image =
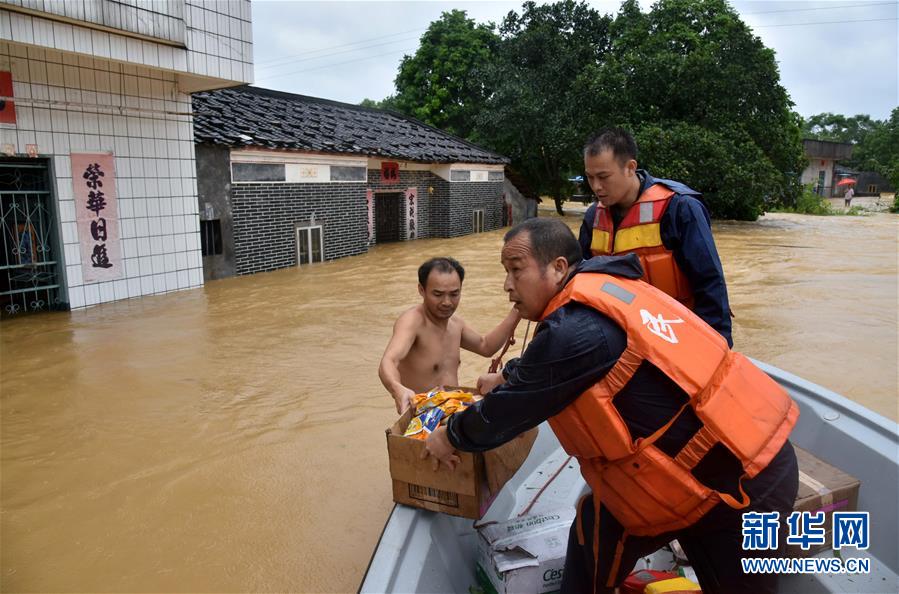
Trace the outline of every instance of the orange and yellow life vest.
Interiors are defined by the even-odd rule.
[[[722,500],[738,510],[750,503],[740,483],[740,499],[709,488],[694,478],[691,471],[714,445],[723,444],[741,462],[745,478],[752,478],[765,468],[785,443],[798,417],[798,408],[782,387],[740,354],[729,349],[725,339],[682,304],[643,282],[599,273],[578,273],[548,305],[542,318],[571,301],[581,302],[608,316],[627,332],[627,346],[612,370],[549,422],[566,452],[578,458],[584,479],[592,487],[597,507],[600,500],[631,535],[656,535],[690,526]],[[681,412],[690,405],[703,426],[673,458],[653,444],[676,421],[680,412],[650,437],[634,440],[613,402],[644,360],[656,366],[690,397]]]
[[[675,192],[661,183],[656,183],[642,192],[635,203],[631,206],[616,229],[610,210],[597,202],[591,242],[591,252],[594,256],[636,253],[644,270],[643,280],[692,308],[693,302],[692,292],[687,278],[677,265],[672,252],[665,247],[661,239],[660,222]]]

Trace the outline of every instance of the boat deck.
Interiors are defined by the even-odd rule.
[[[870,559],[870,573],[785,575],[781,576],[779,591],[784,594],[853,593],[882,594],[899,592],[899,522],[897,518],[897,487],[899,483],[899,436],[896,424],[834,393],[778,369],[755,362],[791,392],[801,409],[800,420],[790,438],[793,442],[831,464],[847,470],[860,479],[859,509],[870,511],[870,551],[851,551],[846,557]],[[478,537],[472,520],[396,505],[388,521],[359,592],[405,592],[464,593],[476,584],[475,572]],[[527,513],[541,513],[563,506],[574,506],[585,489],[576,461],[565,454],[549,427],[544,423],[527,460],[498,496],[479,523],[502,521]],[[653,556],[645,563],[657,569],[667,569],[664,557]],[[815,556],[821,559],[833,557],[834,551],[826,550]]]

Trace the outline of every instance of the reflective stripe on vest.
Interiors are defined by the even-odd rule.
[[[742,463],[745,479],[756,476],[783,446],[798,416],[798,409],[783,389],[741,354],[729,350],[725,340],[687,308],[646,283],[598,273],[580,273],[549,303],[543,318],[570,301],[581,302],[608,316],[627,332],[627,347],[610,372],[549,422],[566,451],[579,459],[584,477],[620,523],[632,534],[653,535],[691,525],[721,500],[738,509],[749,504],[744,493],[742,501],[704,486],[690,472],[713,446],[721,443]],[[652,363],[690,396],[689,405],[704,425],[672,459],[653,444],[676,421],[677,415],[650,437],[635,440],[612,402],[645,360]]]
[[[643,191],[616,228],[613,222],[610,210],[598,204],[594,218],[590,252],[594,255],[615,255],[633,253],[639,256],[644,272],[643,279],[690,307],[693,305],[692,292],[687,279],[674,260],[673,253],[663,245],[660,229],[660,221],[667,209],[674,191],[664,185],[657,183]]]

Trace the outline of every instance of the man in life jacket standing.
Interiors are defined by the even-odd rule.
[[[501,259],[506,272],[504,288],[522,318],[539,322],[532,341],[520,359],[511,360],[501,373],[482,376],[477,384],[485,398],[453,416],[429,436],[425,448],[436,464],[456,468],[456,451],[482,451],[496,447],[547,419],[566,452],[577,458],[590,493],[582,498],[570,534],[562,587],[563,593],[614,592],[639,560],[677,537],[707,594],[763,594],[776,592],[776,574],[744,574],[740,558],[774,556],[778,551],[742,551],[742,513],[778,511],[782,527],[793,506],[798,487],[798,466],[788,436],[799,414],[796,405],[778,384],[729,346],[716,331],[680,303],[640,279],[643,273],[636,255],[583,258],[571,229],[558,219],[530,219],[506,233]]]
[[[500,324],[485,336],[480,335],[455,313],[460,302],[465,270],[455,259],[444,257],[430,258],[420,266],[418,272],[419,283],[418,288],[422,303],[405,311],[395,322],[393,333],[380,362],[379,377],[394,399],[398,414],[410,406],[413,395],[436,387],[458,385],[458,371],[460,363],[460,347],[489,358],[497,352],[513,333],[520,318],[514,308]]]
[[[631,134],[621,128],[604,128],[589,137],[584,148],[585,179],[598,200],[586,210],[578,237],[584,259],[599,255],[636,253],[640,258],[645,280],[685,304],[723,336],[732,347],[730,309],[723,271],[711,231],[709,214],[699,198],[700,193],[676,181],[653,178],[647,171],[637,168],[637,146]]]

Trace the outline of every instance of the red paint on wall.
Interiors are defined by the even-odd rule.
[[[14,102],[10,99],[0,99],[0,123],[16,123],[16,118]],[[13,88],[11,72],[5,71],[0,71],[0,97],[13,97]]]

